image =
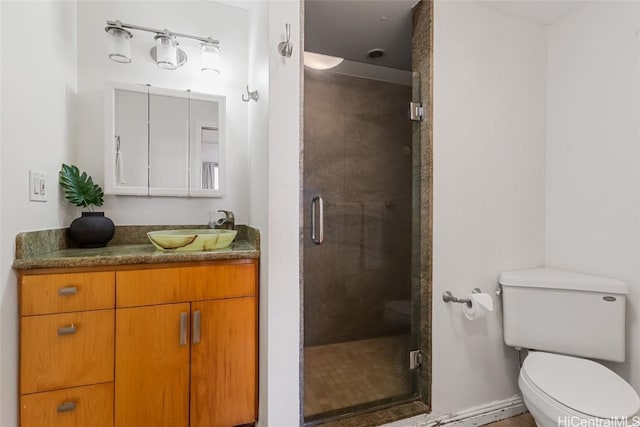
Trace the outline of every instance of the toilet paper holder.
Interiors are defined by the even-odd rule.
[[[454,303],[462,303],[467,304],[470,308],[471,306],[471,300],[468,298],[458,298],[453,295],[450,291],[445,291],[442,297],[444,302],[447,303],[453,302]],[[477,288],[473,288],[472,293],[482,293],[481,289]]]

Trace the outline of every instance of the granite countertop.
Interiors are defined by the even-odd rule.
[[[75,247],[68,237],[66,228],[19,233],[16,239],[16,258],[13,264],[14,269],[62,268],[164,263],[260,258],[260,236],[258,229],[244,225],[235,226],[238,233],[233,243],[227,248],[209,251],[158,251],[147,239],[146,235],[148,231],[168,229],[197,229],[205,227],[188,225],[184,226],[168,225],[170,226],[117,226],[115,236],[107,247],[86,249]]]

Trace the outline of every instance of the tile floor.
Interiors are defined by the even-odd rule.
[[[499,421],[488,424],[484,427],[536,427],[536,424],[532,416],[527,412],[514,417],[509,418]]]
[[[392,397],[410,395],[412,391],[411,372],[408,367],[409,335],[395,335],[364,340],[310,347],[304,349],[304,415],[308,416]]]

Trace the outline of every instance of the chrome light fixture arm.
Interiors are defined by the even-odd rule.
[[[155,28],[136,25],[132,24],[124,23],[118,20],[114,21],[106,20],[107,26],[104,31],[107,31],[112,28],[138,30],[152,33],[196,40],[201,42],[215,44],[219,44],[219,41],[214,39],[210,37],[202,37],[181,33],[173,32],[166,29],[159,29]]]

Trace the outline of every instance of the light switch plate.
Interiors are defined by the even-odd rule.
[[[45,174],[42,172],[37,171],[29,170],[29,200],[32,201],[47,202],[47,192]]]

